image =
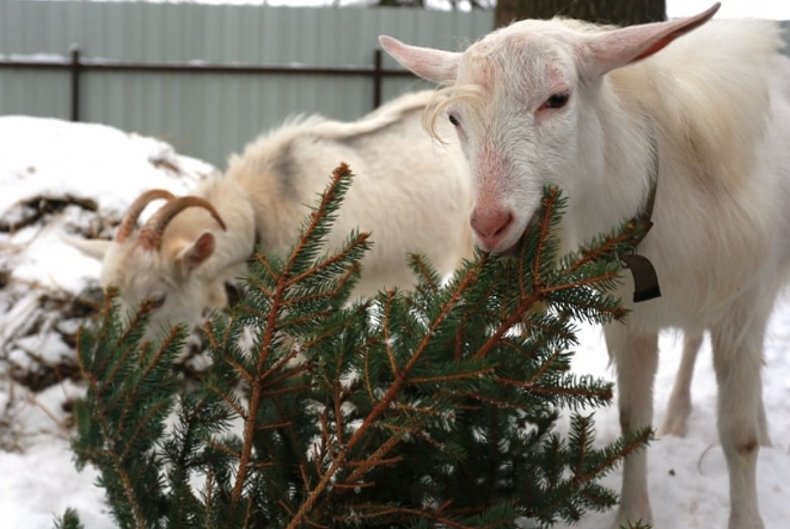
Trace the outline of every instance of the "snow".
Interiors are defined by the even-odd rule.
[[[37,53],[35,54],[0,54],[0,60],[15,62],[24,62],[31,63],[29,62],[44,63],[62,63],[66,64],[70,61],[62,55],[47,53]]]
[[[0,270],[11,270],[10,283],[0,289],[0,512],[3,516],[0,527],[19,529],[51,529],[53,517],[69,506],[77,509],[87,529],[108,529],[114,527],[103,501],[103,490],[94,486],[97,475],[91,467],[77,473],[68,446],[69,426],[64,404],[83,394],[82,386],[67,379],[34,393],[7,376],[12,368],[30,368],[36,351],[49,363],[73,354],[61,335],[75,332],[80,319],[43,315],[38,332],[26,334],[30,319],[42,313],[42,292],[54,297],[95,285],[98,265],[63,242],[59,235],[63,230],[109,236],[124,206],[145,188],[163,187],[180,194],[213,169],[206,164],[179,156],[165,143],[101,126],[22,117],[0,117],[0,142],[4,146],[0,164],[0,222],[25,217],[19,202],[42,195],[95,200],[96,212],[72,205],[43,217],[39,222],[11,234],[0,232]],[[716,437],[716,388],[708,342],[699,357],[693,389],[694,406],[687,438],[659,438],[649,447],[650,487],[656,529],[726,528],[728,512],[728,485],[726,465]],[[790,354],[790,299],[780,299],[766,340],[764,396],[773,447],[760,449],[758,476],[759,496],[766,529],[784,529],[790,519]],[[583,325],[573,369],[579,373],[613,378],[599,329]],[[656,424],[660,423],[680,356],[682,340],[674,333],[661,336],[662,353],[656,383]],[[600,443],[612,441],[619,433],[616,405],[595,411]],[[610,512],[590,514],[578,526],[587,529],[608,529],[614,514]],[[616,470],[603,481],[616,491],[619,487],[620,473]]]
[[[190,187],[184,179],[175,177],[163,178],[167,174],[158,168],[169,165],[180,167],[184,172],[200,175],[214,170],[207,163],[181,156],[176,156],[171,146],[158,140],[124,132],[105,125],[66,122],[55,119],[7,116],[0,118],[0,145],[4,146],[0,164],[0,187],[14,190],[0,195],[0,212],[4,212],[14,203],[25,197],[50,193],[68,194],[90,198],[101,197],[103,207],[120,209],[127,205],[130,197],[153,186],[161,186],[175,192],[184,192]]]

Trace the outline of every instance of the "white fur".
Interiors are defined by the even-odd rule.
[[[688,420],[692,410],[691,393],[691,386],[695,364],[703,339],[703,334],[685,333],[681,359],[662,423],[657,432],[659,436],[666,435],[671,435],[684,438],[688,429]],[[762,399],[760,399],[758,414],[759,438],[760,446],[771,446],[771,441],[767,423],[767,419]]]
[[[664,327],[684,328],[691,340],[710,330],[719,389],[719,433],[730,471],[730,529],[763,529],[756,494],[756,461],[761,432],[761,358],[765,325],[790,264],[790,84],[786,76],[790,61],[780,55],[781,41],[776,24],[746,20],[709,23],[683,37],[679,35],[704,23],[715,11],[715,7],[703,15],[679,21],[612,30],[568,20],[522,21],[492,33],[460,54],[407,46],[386,36],[380,40],[386,49],[405,66],[433,81],[449,84],[447,99],[437,99],[433,109],[460,118],[459,135],[473,171],[476,212],[509,211],[513,219],[500,233],[483,241],[493,251],[506,251],[517,242],[538,206],[544,184],[558,184],[570,198],[562,229],[570,248],[635,216],[647,201],[653,155],[651,136],[657,143],[659,171],[653,228],[638,250],[655,264],[663,293],[662,298],[634,305],[627,323],[606,326],[607,346],[618,370],[618,400],[624,433],[652,425],[652,387],[657,361],[657,334]],[[645,451],[626,458],[617,524],[650,518]],[[567,90],[571,97],[563,108],[545,109],[544,103],[558,90]],[[696,351],[692,342],[684,370],[689,377]],[[633,286],[628,280],[619,294],[630,301]],[[679,38],[665,48],[650,46]]]
[[[123,244],[113,243],[104,258],[101,281],[104,286],[118,285],[124,306],[133,306],[146,298],[166,296],[164,306],[153,314],[152,332],[174,322],[197,323],[206,311],[227,305],[224,284],[244,274],[248,257],[252,254],[256,233],[265,250],[284,257],[297,235],[301,222],[329,181],[329,175],[340,162],[347,162],[355,176],[328,241],[328,248],[339,248],[353,228],[370,232],[374,247],[362,262],[362,277],[354,295],[370,295],[385,287],[410,287],[416,278],[407,265],[407,252],[425,254],[443,275],[451,271],[472,252],[473,242],[464,220],[470,206],[470,187],[466,162],[448,127],[448,144],[437,144],[421,133],[421,115],[433,92],[427,91],[402,96],[356,122],[343,123],[316,116],[296,119],[248,144],[241,155],[232,155],[225,176],[202,184],[193,194],[206,198],[217,209],[227,225],[225,233],[205,210],[191,207],[178,214],[166,228],[159,252],[147,251],[136,243],[136,235]],[[211,257],[192,267],[184,257],[196,240],[207,231],[215,236],[216,247]]]

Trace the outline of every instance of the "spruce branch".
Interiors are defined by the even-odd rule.
[[[338,249],[325,253],[322,245],[352,178],[347,166],[336,169],[289,253],[283,257],[255,254],[239,303],[204,328],[212,364],[187,385],[172,372],[173,357],[183,342],[182,330],[175,330],[158,343],[140,342],[147,309],[130,317],[124,327],[108,305],[99,330],[80,334],[80,364],[89,388],[85,404],[78,405],[78,461],[97,464],[117,519],[122,527],[288,528],[405,527],[499,528],[523,516],[545,527],[557,519],[576,520],[587,509],[609,507],[616,497],[597,480],[650,438],[646,431],[597,448],[591,416],[574,414],[567,440],[552,429],[560,413],[606,404],[612,399],[611,383],[569,373],[576,321],[606,322],[626,315],[611,293],[617,285],[618,257],[632,239],[619,232],[599,237],[579,252],[561,258],[555,233],[565,204],[560,192],[548,188],[541,207],[512,259],[479,253],[444,283],[427,259],[414,255],[408,259],[419,283],[413,293],[389,289],[372,298],[349,303],[349,295],[361,271],[359,261],[371,244],[366,234],[352,233]]]
[[[324,273],[339,265],[341,269],[345,268],[344,262],[350,254],[366,250],[370,233],[360,233],[353,236],[349,242],[336,254],[325,258],[300,274],[288,280],[286,285],[289,286],[302,282]],[[350,279],[350,273],[344,277]],[[304,234],[308,237],[312,234]],[[354,272],[353,268],[350,272]]]
[[[557,218],[555,210],[560,197],[559,189],[555,187],[550,187],[546,192],[542,202],[542,213],[537,238],[537,247],[534,258],[532,260],[532,273],[533,281],[539,285],[544,261],[546,257],[544,254],[549,238],[549,230]]]
[[[535,304],[542,299],[542,292],[538,290],[529,295],[521,301],[518,307],[505,321],[501,322],[496,330],[478,350],[475,354],[475,358],[484,358],[493,348],[499,344],[507,332],[511,331],[517,324],[521,322],[525,314],[532,309]]]
[[[67,508],[64,513],[62,517],[58,517],[55,521],[55,529],[84,529],[84,525],[80,521],[77,512],[71,508]]]
[[[422,255],[412,253],[408,255],[410,266],[419,279],[418,285],[425,291],[426,295],[431,295],[436,296],[439,292],[441,280],[437,271]]]
[[[348,441],[331,461],[329,467],[315,487],[310,493],[299,509],[293,516],[286,529],[294,529],[299,526],[306,515],[320,496],[326,489],[334,475],[346,462],[348,454],[363,437],[366,432],[385,411],[396,398],[402,386],[407,380],[409,374],[429,343],[431,332],[428,332],[402,369],[398,373],[382,397],[375,405]],[[448,301],[443,304],[437,317],[431,322],[430,329],[435,330],[444,320],[459,301],[466,290],[472,282],[478,271],[477,267],[470,267]]]
[[[576,272],[585,265],[599,261],[615,258],[620,254],[631,252],[635,245],[645,234],[649,227],[634,221],[629,221],[614,234],[598,237],[589,243],[580,247],[578,251],[568,257],[568,268],[571,273]]]
[[[347,164],[341,164],[332,174],[330,184],[321,196],[318,205],[310,215],[309,220],[281,270],[276,272],[270,266],[275,282],[274,290],[270,295],[271,303],[264,328],[264,333],[257,354],[257,361],[252,383],[252,393],[249,400],[249,407],[244,424],[243,443],[240,463],[232,493],[233,502],[238,502],[241,498],[251,457],[258,413],[264,393],[264,384],[266,377],[290,360],[285,357],[279,361],[269,371],[264,369],[273,348],[279,316],[286,304],[287,295],[290,288],[331,265],[347,260],[349,255],[364,251],[367,247],[367,234],[359,234],[335,256],[324,260],[319,264],[311,266],[305,262],[305,254],[312,256],[315,252],[314,247],[320,244],[322,236],[326,234],[335,212],[350,183],[351,173]],[[268,267],[269,260],[264,260]],[[327,312],[321,319],[329,315]]]

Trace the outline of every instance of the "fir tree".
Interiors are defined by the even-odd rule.
[[[622,457],[644,446],[650,431],[595,449],[593,417],[579,412],[582,407],[606,405],[612,398],[611,383],[569,373],[576,321],[605,322],[626,317],[619,301],[608,294],[619,279],[619,254],[630,251],[642,227],[631,224],[561,259],[553,232],[565,203],[556,188],[546,190],[541,215],[511,259],[482,254],[462,267],[445,285],[422,256],[410,256],[419,284],[413,292],[388,290],[371,299],[348,303],[369,240],[366,233],[351,233],[343,248],[322,254],[322,244],[353,177],[345,165],[338,168],[285,260],[259,252],[254,257],[240,302],[205,328],[213,365],[189,385],[171,368],[184,339],[184,329],[176,328],[157,345],[140,341],[150,307],[144,304],[130,322],[122,322],[109,296],[100,324],[79,334],[77,358],[88,385],[87,395],[75,408],[78,430],[73,446],[78,466],[96,465],[118,527],[143,528],[512,527],[546,527],[559,520],[578,520],[587,509],[605,509],[616,503],[616,495],[597,483]],[[553,428],[562,409],[573,412],[568,436],[561,436]],[[61,527],[78,527],[79,521],[71,510],[63,518]]]

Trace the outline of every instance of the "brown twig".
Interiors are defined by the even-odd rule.
[[[389,361],[392,374],[394,377],[398,376],[399,372],[392,345],[393,345],[392,341],[393,339],[390,334],[389,323],[391,313],[391,309],[395,291],[388,289],[386,293],[386,299],[384,303],[384,313],[382,317],[382,328],[384,336],[384,344],[387,357]]]
[[[369,456],[365,460],[357,462],[350,462],[348,466],[355,466],[354,470],[345,480],[346,483],[352,483],[358,480],[371,469],[386,463],[387,461],[390,464],[401,460],[401,457],[391,458],[385,460],[384,456],[388,454],[401,440],[400,436],[392,436],[383,443]]]
[[[488,367],[465,372],[446,375],[441,375],[430,377],[415,377],[409,380],[409,384],[417,385],[420,384],[426,384],[462,380],[477,377],[492,372],[497,368],[494,366]]]
[[[556,200],[559,195],[559,191],[555,186],[548,190],[547,196],[543,198],[543,212],[540,225],[540,233],[536,250],[533,262],[533,282],[539,284],[541,266],[541,262],[544,244],[548,237]]]

